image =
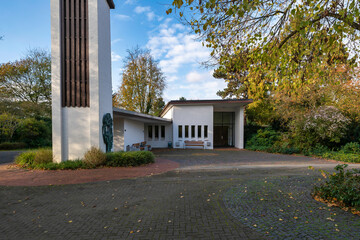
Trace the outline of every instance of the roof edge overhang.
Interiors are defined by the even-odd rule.
[[[115,5],[113,0],[107,0],[108,6],[109,4],[110,9],[115,9]]]
[[[203,105],[207,104],[210,105],[218,103],[238,103],[243,105],[247,105],[253,102],[253,100],[251,99],[215,99],[213,100],[172,100],[166,104],[166,105],[160,114],[160,117],[164,116],[173,106],[178,105]]]
[[[138,121],[144,120],[157,122],[168,123],[172,123],[172,120],[167,119],[160,117],[153,116],[145,114],[135,112],[118,108],[114,107],[113,108],[113,113],[122,116],[140,120]]]

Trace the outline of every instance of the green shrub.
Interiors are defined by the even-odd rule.
[[[34,167],[34,168],[38,169],[47,170],[71,170],[82,169],[86,169],[88,168],[86,164],[84,164],[84,162],[80,160],[72,161],[68,160],[70,161],[67,161],[59,163],[52,163],[54,162],[49,163],[39,164]]]
[[[53,161],[53,154],[51,149],[40,149],[36,151],[35,150],[35,155],[33,164],[37,165],[42,164],[52,163]]]
[[[22,149],[27,148],[27,144],[22,142],[2,142],[4,143],[0,143],[0,150],[11,150]]]
[[[316,144],[315,147],[311,148],[307,150],[309,154],[307,155],[321,156],[330,151],[328,147],[325,146],[320,144]]]
[[[341,151],[345,153],[347,153],[360,154],[360,144],[356,142],[352,142],[348,143],[343,146],[340,151]]]
[[[20,124],[16,131],[17,139],[20,139],[20,141],[24,142],[30,146],[31,147],[37,147],[50,146],[51,144],[51,125],[42,120],[37,120],[34,118],[27,118],[20,122]]]
[[[93,147],[91,147],[91,149],[87,151],[84,155],[83,161],[88,167],[92,168],[105,164],[106,160],[106,154],[102,152],[99,148]]]
[[[266,129],[262,129],[258,130],[256,135],[252,135],[254,136],[246,143],[247,149],[253,150],[266,151],[271,151],[276,141],[278,141],[280,137],[280,133],[279,133],[269,128]]]
[[[35,151],[30,151],[22,153],[16,157],[15,162],[17,164],[23,167],[33,166],[31,165],[33,165],[36,153]]]
[[[322,171],[323,176],[328,180],[324,183],[319,186],[315,186],[313,192],[313,196],[317,196],[326,201],[331,202],[333,201],[341,203],[348,207],[353,207],[360,210],[360,176],[355,174],[359,170],[343,170],[349,165],[343,164],[345,165],[336,165],[335,169],[337,173],[332,174]]]
[[[120,167],[139,166],[144,164],[153,163],[155,158],[155,157],[153,153],[148,151],[136,151],[134,152],[120,152],[106,153],[107,157],[106,164],[108,166],[116,167]]]
[[[360,154],[356,154],[340,152],[327,152],[321,155],[323,156],[321,157],[325,158],[340,161],[345,162],[356,163],[360,163]]]

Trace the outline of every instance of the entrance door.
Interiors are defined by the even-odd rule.
[[[214,147],[233,147],[234,145],[234,124],[235,114],[232,112],[214,112]]]
[[[224,147],[229,146],[228,139],[228,131],[229,127],[227,126],[214,126],[214,146],[217,147]]]

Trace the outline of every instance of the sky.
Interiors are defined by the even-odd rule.
[[[128,49],[132,49],[137,46],[150,49],[155,59],[159,61],[159,65],[166,78],[167,86],[164,92],[164,101],[176,100],[182,97],[189,99],[218,99],[216,92],[226,87],[224,80],[212,78],[213,69],[205,69],[201,64],[210,58],[210,49],[203,47],[188,27],[180,23],[175,14],[167,15],[166,11],[171,4],[172,0],[114,0],[117,9],[111,11],[112,82],[113,86],[113,91],[117,91],[121,83],[121,74],[124,65],[123,61],[126,57]],[[0,63],[18,60],[26,55],[28,50],[38,48],[50,51],[51,47],[50,24],[50,0],[16,0],[6,1],[2,0],[0,4],[0,35],[3,39],[0,43]]]

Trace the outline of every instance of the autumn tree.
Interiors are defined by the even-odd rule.
[[[227,88],[217,93],[222,97],[254,98],[254,103],[250,105],[249,114],[253,109],[258,114],[266,113],[271,116],[271,109],[275,108],[273,99],[268,99],[277,96],[278,103],[287,98],[299,99],[298,94],[310,86],[336,86],[327,82],[340,79],[337,69],[345,68],[350,71],[355,67],[358,60],[359,46],[360,19],[359,2],[355,0],[332,0],[328,1],[316,0],[274,0],[235,1],[221,0],[174,0],[171,8],[167,12],[177,11],[182,19],[191,26],[194,32],[198,34],[204,45],[212,49],[211,55],[217,66],[213,76],[223,78],[228,84]]]
[[[163,91],[166,85],[165,81],[165,77],[160,68],[157,61],[152,56],[149,50],[137,48],[127,51],[128,55],[124,61],[125,69],[122,74],[122,83],[117,93],[113,97],[113,102],[114,106],[146,114],[157,115],[161,111],[165,104],[162,98]]]
[[[0,65],[0,98],[3,103],[0,107],[0,112],[14,112],[14,114],[24,112],[28,112],[29,114],[42,115],[50,115],[51,97],[51,58],[48,52],[41,50],[30,50],[25,58],[12,62],[5,63]]]

